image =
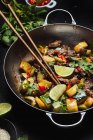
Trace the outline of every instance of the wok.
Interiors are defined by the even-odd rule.
[[[46,45],[55,40],[59,39],[63,41],[63,44],[67,44],[72,47],[73,47],[79,42],[83,40],[87,41],[91,49],[93,49],[92,47],[93,43],[93,30],[90,29],[79,25],[76,25],[76,23],[72,16],[68,11],[61,9],[56,9],[52,11],[48,13],[48,14],[46,17],[44,26],[37,28],[29,32],[29,33],[33,40],[36,44]],[[69,125],[63,125],[59,123],[55,122],[55,121],[53,118],[53,114],[60,115],[66,115],[71,114],[71,115],[75,114],[75,112],[71,113],[57,113],[51,112],[36,108],[31,106],[23,100],[19,91],[20,83],[19,71],[19,67],[21,60],[30,60],[30,58],[31,54],[29,52],[26,47],[23,46],[19,39],[8,49],[4,61],[4,75],[7,83],[10,88],[15,95],[23,102],[35,110],[39,110],[40,112],[44,112],[51,120],[54,124],[60,127],[70,127],[75,126],[81,123],[86,113],[86,111],[92,109],[93,107],[90,108],[86,110],[77,112],[77,114],[80,114],[80,118],[79,121]],[[52,13],[56,11],[60,11],[65,12],[69,14],[72,20],[72,24],[62,23],[51,24],[47,24],[47,20],[48,20],[50,14],[54,14]],[[24,34],[23,37],[26,40],[30,46],[31,47],[32,47]]]

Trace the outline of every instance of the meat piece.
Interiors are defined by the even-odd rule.
[[[93,97],[93,79],[91,78],[87,80],[86,79],[84,89],[87,94],[92,97]]]
[[[63,45],[63,48],[67,49],[66,50],[70,48],[68,45]]]
[[[40,65],[36,63],[34,63],[34,65],[36,68],[40,68]]]
[[[71,79],[58,78],[58,80],[67,84],[70,83],[74,84],[78,83],[78,79],[76,75],[75,77],[74,77]]]
[[[48,54],[49,56],[53,56],[54,55],[54,51],[56,50],[51,49],[49,51],[48,49]]]
[[[93,76],[93,71],[90,71],[91,76]]]
[[[76,55],[74,50],[68,50],[68,55],[71,56],[75,56]]]
[[[88,80],[87,81],[86,79],[84,88],[85,90],[90,89],[88,90],[93,89],[93,80],[91,79]]]
[[[73,50],[69,47],[67,46],[69,45],[63,45],[62,50],[61,48],[60,53],[64,54],[62,55],[74,56],[75,55],[75,51]]]
[[[60,50],[58,54],[67,55],[68,55],[68,50],[67,50],[64,48],[60,49]]]
[[[48,45],[49,48],[54,48],[59,47],[62,43],[62,41],[61,40],[57,40],[53,42]]]
[[[85,91],[89,96],[93,97],[93,90],[87,89],[85,89]]]
[[[86,54],[87,50],[88,49],[82,48],[81,48],[79,53],[82,54]]]
[[[63,45],[61,49],[59,50],[59,54],[67,55],[68,53],[68,46],[67,45]]]
[[[90,57],[91,61],[93,61],[93,57],[92,56]]]
[[[78,83],[79,79],[78,80],[77,76],[75,76],[69,81],[73,84],[74,84]]]
[[[64,62],[56,62],[56,65],[63,66],[69,66],[69,64]]]
[[[58,79],[58,80],[67,84],[68,84],[70,80],[69,79],[59,78]]]

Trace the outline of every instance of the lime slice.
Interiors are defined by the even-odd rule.
[[[58,100],[62,95],[65,91],[66,89],[66,85],[64,84],[60,84],[58,85],[57,85],[53,88],[51,89],[49,94],[50,98],[54,100],[54,101],[58,101]]]
[[[67,77],[73,74],[74,70],[74,68],[63,66],[54,65],[55,72],[60,76],[65,77]]]
[[[7,103],[0,103],[0,116],[5,114],[9,112],[10,111],[12,107],[11,104]]]

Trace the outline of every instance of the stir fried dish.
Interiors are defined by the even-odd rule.
[[[42,54],[43,58],[48,64],[51,68],[60,82],[60,84],[56,85],[55,84],[50,78],[45,71],[45,70],[40,67],[40,66],[32,56],[31,61],[27,62],[28,61],[21,61],[19,71],[20,71],[21,83],[20,93],[21,93],[23,99],[29,104],[34,107],[53,112],[61,113],[62,112],[77,112],[80,110],[84,110],[90,108],[93,104],[93,57],[92,53],[93,53],[89,47],[88,42],[84,41],[78,43],[72,48],[67,45],[68,44],[64,45],[61,40],[54,40],[56,41],[50,43],[46,46],[39,45],[39,50]]]

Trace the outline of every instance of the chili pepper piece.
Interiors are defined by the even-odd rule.
[[[58,55],[58,57],[62,59],[65,63],[67,63],[67,59],[62,55]]]
[[[39,90],[42,92],[44,92],[47,88],[44,86],[39,86]]]

